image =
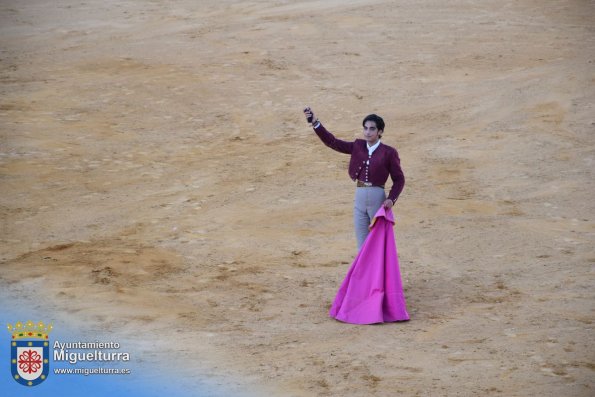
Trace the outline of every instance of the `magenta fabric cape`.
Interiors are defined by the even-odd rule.
[[[329,312],[330,316],[343,322],[358,324],[368,324],[409,320],[402,285],[393,228],[394,224],[393,212],[382,207],[377,212],[372,223],[370,232],[349,270],[339,289]]]

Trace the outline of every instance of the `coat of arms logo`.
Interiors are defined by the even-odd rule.
[[[53,328],[51,324],[47,325],[42,322],[35,323],[30,320],[23,324],[19,321],[15,325],[7,324],[8,331],[12,333],[11,348],[11,370],[13,379],[19,383],[26,386],[35,386],[46,380],[49,373],[49,334]]]

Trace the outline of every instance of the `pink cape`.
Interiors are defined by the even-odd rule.
[[[329,312],[330,316],[343,322],[358,324],[368,324],[409,320],[402,285],[393,227],[394,219],[392,211],[381,208],[377,211],[370,227],[370,232],[349,270],[339,289]]]

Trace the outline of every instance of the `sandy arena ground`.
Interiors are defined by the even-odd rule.
[[[153,338],[144,346],[147,361],[168,360],[172,353],[190,358],[190,371],[263,396],[594,396],[595,223],[595,3],[591,1],[366,0],[270,1],[0,1],[1,243],[0,287],[9,293],[38,297],[53,308],[57,321],[69,321],[129,339],[139,330]],[[366,326],[342,324],[326,317],[328,308],[356,252],[351,216],[354,187],[346,172],[348,157],[326,149],[303,120],[301,108],[309,103],[328,128],[344,140],[359,137],[361,118],[372,111],[386,118],[385,142],[398,148],[407,182],[395,209],[397,241],[411,322]]]

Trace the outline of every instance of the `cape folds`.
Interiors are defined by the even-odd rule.
[[[377,212],[370,226],[371,230],[362,247],[355,259],[339,289],[329,312],[330,316],[340,321],[355,324],[367,324],[410,320],[404,297],[393,228],[394,220],[392,210],[385,210],[382,206]]]

